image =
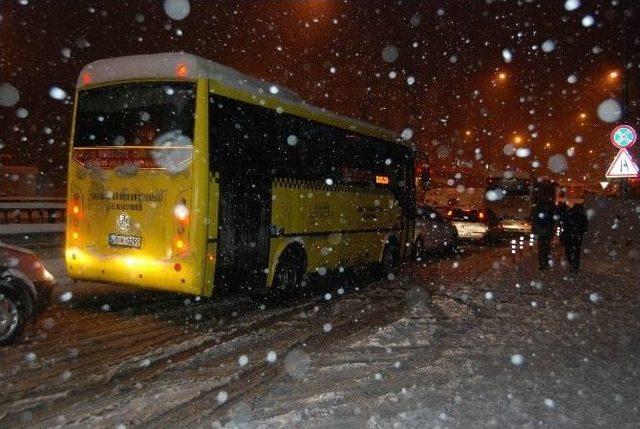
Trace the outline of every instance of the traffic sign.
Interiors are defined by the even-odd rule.
[[[618,148],[623,149],[630,148],[636,142],[637,138],[637,134],[634,128],[629,125],[619,125],[613,129],[610,135],[610,140],[613,145]]]
[[[609,183],[608,181],[601,181],[599,182],[602,189],[605,190],[607,187]]]
[[[608,178],[614,178],[637,177],[639,172],[638,168],[629,154],[625,148],[621,148],[609,168],[605,176]]]

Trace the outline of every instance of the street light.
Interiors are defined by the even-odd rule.
[[[515,144],[520,144],[522,141],[522,137],[518,135],[516,135],[513,140]]]
[[[506,80],[507,76],[508,75],[504,72],[500,72],[498,75],[498,79],[502,81]]]
[[[614,71],[609,72],[608,77],[610,81],[614,81],[618,79],[619,77],[619,72],[616,70],[612,70]]]

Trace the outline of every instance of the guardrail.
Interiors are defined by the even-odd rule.
[[[0,198],[0,236],[10,235],[42,233],[61,233],[65,231],[66,211],[66,198],[60,198],[35,197],[29,198],[17,198],[9,197],[7,198]]]

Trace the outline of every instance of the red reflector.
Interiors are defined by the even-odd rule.
[[[90,74],[88,73],[84,73],[82,77],[82,81],[83,85],[87,85],[91,83],[92,79]]]
[[[176,69],[176,75],[181,78],[183,78],[187,76],[188,70],[187,66],[184,64],[179,64]]]
[[[181,272],[181,265],[180,263],[176,263],[174,266],[175,271],[179,272],[180,270]]]

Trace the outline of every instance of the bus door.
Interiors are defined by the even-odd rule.
[[[258,124],[256,108],[230,99],[225,99],[214,108],[213,115],[217,115],[214,139],[216,162],[220,175],[219,222],[217,256],[216,283],[225,287],[233,286],[250,290],[266,286],[269,248],[269,229],[271,221],[271,173],[267,156],[268,138],[262,133],[257,132],[263,128]]]

